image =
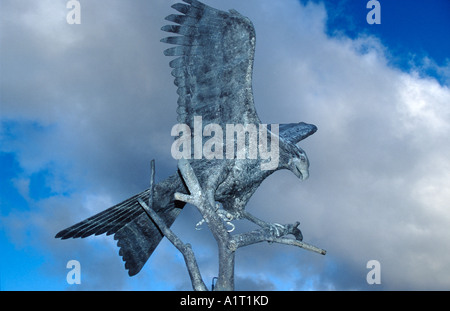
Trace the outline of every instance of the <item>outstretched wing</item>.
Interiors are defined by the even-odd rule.
[[[203,125],[214,123],[223,126],[227,124],[259,124],[260,121],[255,110],[252,91],[252,75],[255,45],[255,32],[251,21],[234,10],[226,12],[215,9],[195,0],[182,0],[188,4],[178,3],[172,6],[183,15],[171,14],[165,19],[178,25],[165,25],[162,30],[180,35],[161,39],[162,42],[178,45],[164,51],[166,56],[178,56],[170,64],[179,96],[177,113],[179,122],[187,125],[193,128],[194,116],[201,116]]]

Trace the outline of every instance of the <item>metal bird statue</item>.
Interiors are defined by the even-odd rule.
[[[177,45],[164,51],[165,56],[177,56],[170,64],[179,96],[178,103],[178,122],[193,128],[195,117],[201,117],[203,127],[213,123],[224,128],[229,124],[254,125],[260,126],[261,122],[255,110],[252,89],[252,76],[255,46],[255,31],[251,21],[234,10],[226,12],[215,9],[195,0],[182,0],[186,3],[178,3],[171,6],[182,15],[169,15],[165,19],[175,24],[164,26],[161,30],[178,35],[162,39],[162,42]],[[262,227],[271,225],[275,228],[280,225],[266,223],[245,211],[246,204],[264,179],[277,170],[288,169],[302,180],[308,177],[309,161],[304,151],[296,144],[312,134],[317,130],[316,126],[302,123],[280,124],[278,133],[268,130],[270,134],[279,141],[279,160],[275,169],[265,170],[261,169],[261,165],[265,160],[259,155],[255,158],[210,159],[193,157],[189,161],[201,185],[212,202],[219,203],[220,209],[235,219],[247,219]],[[113,234],[130,276],[136,275],[142,268],[164,236],[159,229],[145,213],[138,200],[148,201],[149,189],[128,199],[87,219],[59,232],[55,238],[84,238],[92,235]],[[178,171],[154,187],[152,208],[170,228],[186,203],[174,200],[174,193],[188,193],[188,189]]]

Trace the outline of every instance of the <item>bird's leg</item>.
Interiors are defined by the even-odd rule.
[[[217,206],[217,210],[216,211],[221,219],[229,226],[230,226],[230,229],[226,230],[230,233],[234,231],[235,229],[235,225],[232,223],[230,222],[236,219],[235,217],[236,216],[222,208],[221,209],[221,205],[219,203],[215,206]]]
[[[228,225],[232,227],[226,231],[231,232],[235,230],[235,226],[230,222],[235,219],[233,215],[227,212],[222,208],[220,203],[215,200],[215,190],[218,186],[223,180],[228,173],[226,172],[230,169],[227,166],[227,162],[221,161],[217,166],[215,173],[210,174],[204,186],[206,190],[205,194],[209,202],[211,207],[214,208],[214,212]],[[201,230],[200,226],[207,221],[204,218],[195,225],[196,230]]]
[[[235,225],[231,223],[231,221],[236,219],[236,215],[234,215],[225,210],[226,209],[221,208],[221,204],[216,202],[215,207],[216,207],[215,211],[219,216],[226,224],[230,226],[230,229],[226,230],[229,232],[233,232],[235,229]],[[207,221],[203,219],[196,224],[195,229],[197,230],[201,230],[200,226]]]

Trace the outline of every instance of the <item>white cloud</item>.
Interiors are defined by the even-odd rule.
[[[450,108],[448,104],[449,96],[449,89],[440,85],[434,80],[418,78],[414,73],[413,75],[404,75],[400,81],[401,85],[400,99],[399,100],[400,103],[398,108],[402,117],[402,123],[406,131],[420,130],[426,135],[440,135],[448,133],[450,126],[449,122],[450,118]]]

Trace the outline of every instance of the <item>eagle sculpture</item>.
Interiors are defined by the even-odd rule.
[[[176,56],[170,63],[179,95],[177,112],[179,123],[194,127],[194,118],[200,116],[203,125],[216,124],[224,127],[228,124],[262,125],[255,109],[252,90],[252,76],[255,48],[255,31],[251,21],[234,10],[227,12],[215,9],[195,0],[182,0],[186,3],[178,3],[171,6],[181,14],[168,15],[165,19],[175,24],[163,26],[161,30],[175,34],[160,41],[176,45],[164,51],[165,56]],[[288,169],[302,180],[308,177],[309,161],[304,151],[296,144],[318,130],[315,126],[301,122],[290,124],[279,124],[278,132],[267,130],[273,139],[278,139],[279,149],[279,160],[276,168],[269,170],[261,170],[261,163],[266,160],[258,156],[252,159],[247,158],[219,159],[193,158],[189,160],[200,184],[212,201],[229,215],[233,215],[235,219],[247,219],[262,227],[267,226],[277,226],[262,221],[245,211],[246,204],[264,179],[279,169]],[[55,238],[84,238],[92,235],[113,234],[130,276],[136,275],[142,268],[162,239],[163,234],[141,207],[139,200],[148,201],[149,189],[128,199],[87,219],[59,232]],[[170,228],[186,203],[175,200],[174,193],[188,193],[188,190],[178,170],[175,174],[158,183],[154,187],[152,208]]]

